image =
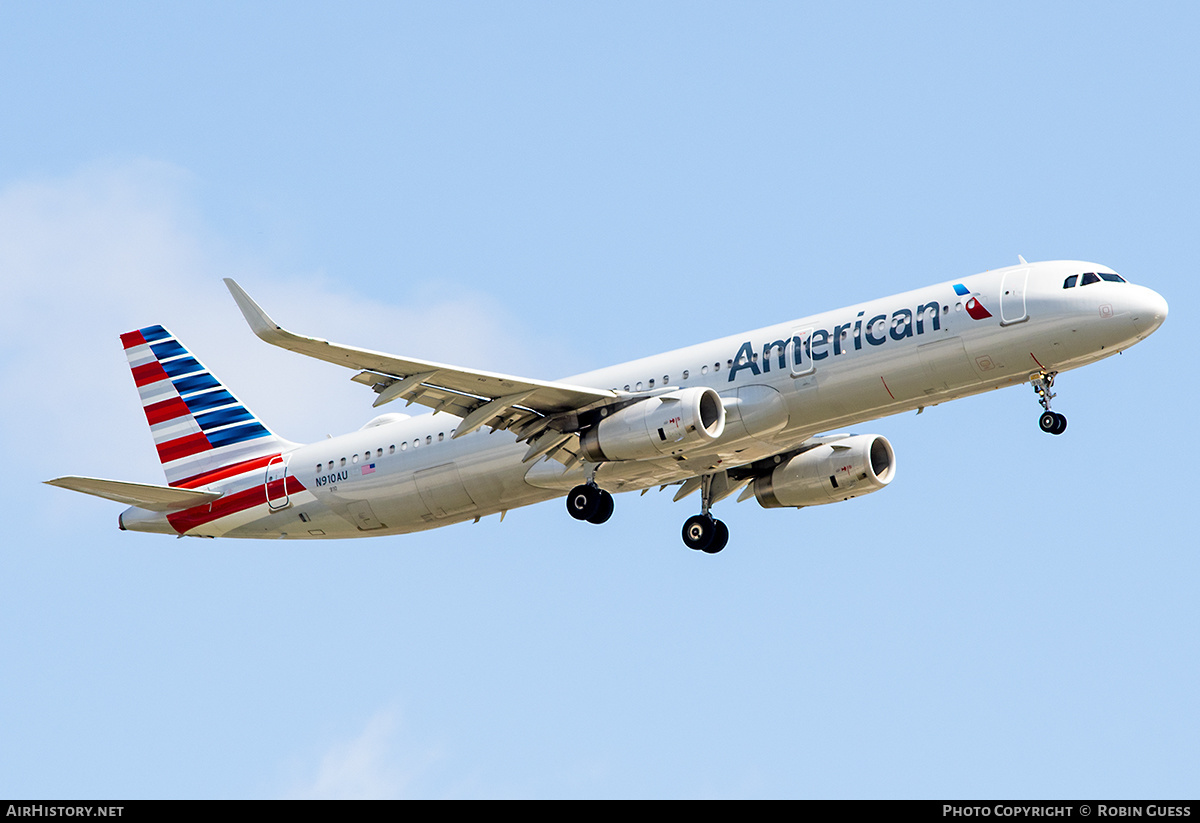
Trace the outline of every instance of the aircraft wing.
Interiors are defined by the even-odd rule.
[[[65,476],[43,482],[51,485],[92,495],[153,511],[167,513],[179,511],[216,500],[222,496],[222,492],[212,492],[77,476]]]
[[[282,328],[263,311],[235,281],[226,277],[225,282],[252,330],[262,340],[285,349],[359,371],[353,380],[373,388],[379,395],[373,405],[378,406],[396,399],[402,399],[464,418],[454,437],[470,433],[485,425],[495,428],[513,428],[521,438],[528,439],[545,430],[548,420],[556,416],[611,402],[619,396],[616,392],[553,382],[549,382],[463,368],[435,362],[402,357],[333,343],[323,339],[299,335]]]

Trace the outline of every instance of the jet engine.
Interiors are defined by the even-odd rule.
[[[767,508],[812,506],[840,501],[877,491],[891,482],[895,473],[895,455],[888,439],[878,435],[857,435],[823,444],[803,452],[778,465],[769,475],[756,478],[751,485],[760,505]]]
[[[649,459],[682,454],[711,443],[721,436],[725,425],[725,409],[719,394],[710,387],[696,387],[674,391],[638,401],[607,416],[581,436],[582,455],[586,460],[594,462]]]

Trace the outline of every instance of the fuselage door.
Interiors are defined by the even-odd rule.
[[[1009,325],[1022,322],[1028,319],[1026,304],[1026,289],[1029,272],[1028,268],[1014,270],[1006,273],[1002,281],[1000,303],[1001,325]]]
[[[290,499],[287,489],[287,474],[288,470],[287,457],[280,455],[271,459],[267,466],[265,482],[266,497],[269,508],[273,511],[281,510],[291,505]]]
[[[790,370],[792,377],[800,377],[812,374],[815,369],[815,364],[812,358],[811,346],[812,328],[793,331],[792,339],[787,347]]]

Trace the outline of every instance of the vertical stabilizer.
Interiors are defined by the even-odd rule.
[[[163,326],[152,326],[120,335],[168,483],[175,487],[194,488],[265,465],[267,461],[295,445],[274,434],[225,387]]]

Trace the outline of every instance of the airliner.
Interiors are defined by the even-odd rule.
[[[1051,406],[1056,375],[1118,353],[1156,331],[1169,313],[1165,298],[1099,264],[1076,261],[1025,262],[1017,264],[554,381],[542,381],[381,353],[300,335],[282,328],[232,280],[224,281],[254,334],[269,344],[351,369],[353,381],[373,390],[375,408],[400,400],[433,410],[418,416],[386,410],[352,433],[305,445],[285,440],[258,418],[168,330],[155,324],[120,336],[167,481],[165,486],[67,475],[46,483],[128,504],[117,525],[126,530],[195,537],[321,539],[403,534],[461,522],[560,497],[574,519],[602,525],[614,512],[614,493],[676,487],[675,501],[699,491],[700,511],[682,525],[684,545],[713,555],[727,545],[729,529],[712,514],[714,505],[735,493],[766,508],[799,508],[842,501],[880,490],[892,482],[897,468],[894,448],[883,435],[833,433],[871,420],[1025,382],[1036,392],[1042,432],[1061,436],[1068,424]]]

